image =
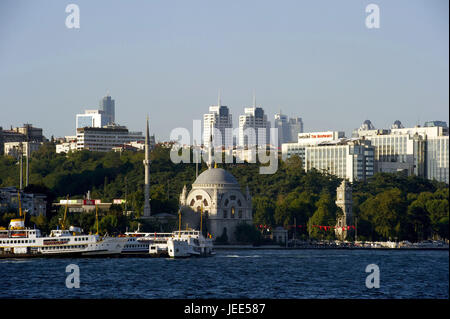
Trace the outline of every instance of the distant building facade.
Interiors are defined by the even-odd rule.
[[[101,110],[85,110],[85,113],[76,115],[76,128],[93,127],[102,127],[108,124],[108,120],[106,114]]]
[[[293,118],[288,118],[288,116],[284,115],[280,112],[280,113],[275,114],[274,127],[278,129],[278,145],[280,146],[284,143],[291,143],[297,141],[299,133],[303,133],[303,123],[301,117]]]
[[[12,156],[19,159],[19,155],[22,154],[23,156],[27,156],[27,154],[31,155],[41,147],[42,143],[34,142],[6,142],[8,143],[4,143],[4,154],[7,155]]]
[[[111,98],[111,97],[108,93],[100,102],[99,106],[100,108],[99,109],[104,112],[106,123],[105,125],[110,125],[115,123],[115,100]]]
[[[357,133],[359,137],[370,141],[375,148],[375,172],[394,172],[405,171],[409,175],[414,175],[437,181],[449,183],[449,167],[448,128],[445,122],[441,122],[434,125],[438,121],[428,122],[427,126],[422,127],[404,128],[400,121],[396,121],[390,129],[374,130],[358,130]]]
[[[135,141],[145,142],[145,139],[141,132],[130,132],[126,127],[114,125],[110,125],[100,128],[86,127],[77,129],[77,150],[81,150],[100,151],[104,152],[111,151],[115,147]]]
[[[42,128],[33,127],[32,124],[27,123],[20,127],[12,128],[12,126],[10,130],[4,130],[0,126],[0,153],[2,156],[5,152],[5,143],[18,142],[42,143],[48,140],[43,136],[43,132]]]
[[[239,146],[244,147],[266,146],[270,141],[270,121],[267,120],[267,116],[262,108],[255,105],[252,107],[248,107],[244,108],[244,114],[239,117]]]
[[[365,180],[374,175],[374,149],[370,142],[359,139],[348,139],[344,137],[344,132],[338,131],[329,131],[325,132],[299,133],[297,143],[286,143],[282,144],[282,159],[285,160],[295,155],[301,159],[304,170],[307,171],[314,169],[332,174],[351,181],[360,180]]]
[[[220,98],[218,105],[209,107],[209,113],[204,114],[203,119],[203,143],[206,147],[210,147],[210,138],[212,134],[214,139],[213,141],[214,146],[233,147],[233,135],[232,128],[233,130],[232,116],[227,106],[220,105]],[[216,135],[218,131],[220,134],[220,140]]]
[[[21,207],[23,212],[25,212],[30,215],[37,216],[42,215],[46,216],[47,210],[47,200],[46,195],[42,194],[25,193],[22,189],[20,192]],[[7,212],[11,209],[19,210],[18,189],[15,187],[5,187],[0,189],[0,211]]]

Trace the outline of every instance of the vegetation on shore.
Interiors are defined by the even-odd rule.
[[[30,222],[46,231],[59,225],[64,212],[64,207],[53,213],[50,204],[69,195],[71,199],[83,198],[89,190],[92,197],[108,203],[117,198],[126,198],[128,215],[123,213],[126,208],[122,205],[113,205],[109,211],[99,213],[99,229],[101,233],[117,233],[136,229],[143,210],[144,195],[143,191],[144,181],[143,152],[115,152],[101,153],[84,151],[56,154],[54,144],[46,143],[30,157],[30,185],[25,191],[45,193],[50,200],[47,216],[30,217]],[[221,164],[220,166],[230,171],[238,180],[244,192],[247,185],[253,197],[253,219],[256,226],[264,225],[272,229],[277,226],[283,226],[289,229],[292,238],[294,230],[297,239],[334,239],[334,231],[322,230],[311,225],[335,226],[336,216],[342,212],[335,204],[336,190],[342,180],[335,176],[314,170],[305,173],[298,156],[285,161],[280,161],[277,172],[270,175],[259,175],[259,164],[244,163],[240,164]],[[402,240],[417,241],[430,238],[449,238],[449,207],[448,203],[449,189],[446,184],[401,174],[379,173],[367,181],[353,183],[354,214],[357,218],[357,232],[359,240]],[[184,185],[190,186],[195,179],[195,164],[175,164],[171,161],[168,148],[158,145],[151,153],[151,184],[150,191],[152,212],[177,213],[180,194]],[[15,158],[4,156],[0,158],[0,187],[19,186],[19,167]],[[68,222],[75,223],[88,231],[95,231],[95,213],[69,214]],[[240,227],[243,233],[238,234],[243,241],[260,241],[259,237],[244,227]],[[0,224],[6,227],[10,217],[15,215],[14,209],[0,212]],[[152,230],[159,231],[163,225],[151,224],[146,226]],[[208,168],[204,162],[199,167],[199,173]]]

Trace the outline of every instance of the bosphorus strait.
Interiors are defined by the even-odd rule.
[[[444,299],[449,297],[449,266],[448,250],[441,251],[421,250],[317,250],[219,250],[216,256],[209,258],[174,259],[158,258],[48,259],[43,258],[29,259],[6,259],[0,261],[0,275],[2,287],[1,298],[46,298],[143,299],[191,299],[228,298],[311,299],[366,299]],[[368,275],[365,271],[367,264],[378,264],[380,271],[380,288],[367,289],[365,282]],[[65,271],[68,264],[77,264],[80,270],[80,288],[68,289],[65,284],[67,275]]]

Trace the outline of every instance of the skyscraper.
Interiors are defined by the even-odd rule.
[[[289,118],[285,115],[283,115],[280,110],[280,113],[275,114],[274,127],[278,129],[278,145],[280,146],[284,143],[290,143],[298,141],[298,134],[303,132],[303,125],[302,118],[298,117],[294,118]]]
[[[227,106],[221,104],[220,94],[219,94],[217,106],[209,106],[209,113],[203,115],[203,123],[204,127],[203,132],[203,142],[205,146],[209,147],[211,133],[214,137],[214,146],[226,146],[233,147],[233,141],[232,130],[233,126],[232,121],[232,116]],[[221,139],[219,140],[216,135],[217,131],[219,131],[221,135]],[[216,132],[211,132],[211,129],[215,130]]]
[[[244,114],[239,117],[239,145],[242,147],[264,146],[269,144],[270,136],[270,121],[267,120],[267,116],[262,108],[256,106],[256,101],[254,97],[253,107],[244,107]]]
[[[106,119],[106,124],[111,124],[115,123],[115,100],[113,100],[109,94],[108,92],[107,95],[101,100],[99,105],[99,109],[104,112],[104,115]]]

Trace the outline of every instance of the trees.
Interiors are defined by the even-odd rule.
[[[402,174],[378,173],[366,181],[353,181],[353,214],[358,217],[358,239],[375,240],[379,239],[418,240],[430,238],[448,238],[449,196],[448,185],[413,176],[408,177]],[[25,191],[45,193],[52,202],[65,198],[69,193],[71,198],[83,198],[89,189],[93,198],[100,198],[104,203],[116,198],[127,198],[127,210],[134,212],[127,220],[127,226],[133,225],[130,220],[143,214],[144,182],[143,152],[125,151],[121,153],[79,151],[66,154],[55,154],[53,143],[47,143],[30,157],[30,185]],[[336,222],[332,217],[338,212],[334,206],[336,190],[342,179],[313,169],[305,172],[299,157],[294,157],[280,163],[278,171],[270,175],[259,175],[259,164],[245,163],[219,164],[237,178],[244,192],[247,185],[253,198],[253,215],[255,224],[264,224],[273,227],[280,225],[286,226],[314,224],[332,227]],[[170,161],[170,149],[158,146],[151,152],[150,178],[151,208],[153,213],[175,213],[178,209],[178,199],[184,185],[191,185],[195,178],[195,164],[175,164]],[[19,186],[17,159],[3,155],[0,159],[0,187]],[[88,232],[95,223],[95,215],[88,213],[69,217]],[[57,219],[63,217],[59,211],[53,216],[50,202],[47,211],[47,230],[59,225]],[[122,214],[117,214],[117,227],[113,218],[104,219],[105,229],[123,229]],[[15,213],[14,207],[6,207],[0,213],[0,220],[6,227],[9,222],[3,213]],[[325,233],[314,230],[311,235],[326,238]],[[207,169],[203,161],[199,167],[200,171]],[[324,200],[323,193],[328,193],[328,198]],[[102,216],[114,213],[110,212],[103,212]]]
[[[336,217],[337,207],[335,203],[330,194],[325,190],[321,195],[319,199],[316,204],[317,209],[309,220],[308,223],[309,236],[312,238],[321,239],[334,239],[334,232],[326,230],[322,230],[317,227],[312,227],[315,225],[330,226],[334,226],[336,223]]]
[[[248,243],[256,245],[261,243],[262,239],[262,236],[260,231],[258,231],[254,225],[250,225],[246,223],[241,223],[236,226],[235,232],[236,240],[236,241],[242,243]]]

